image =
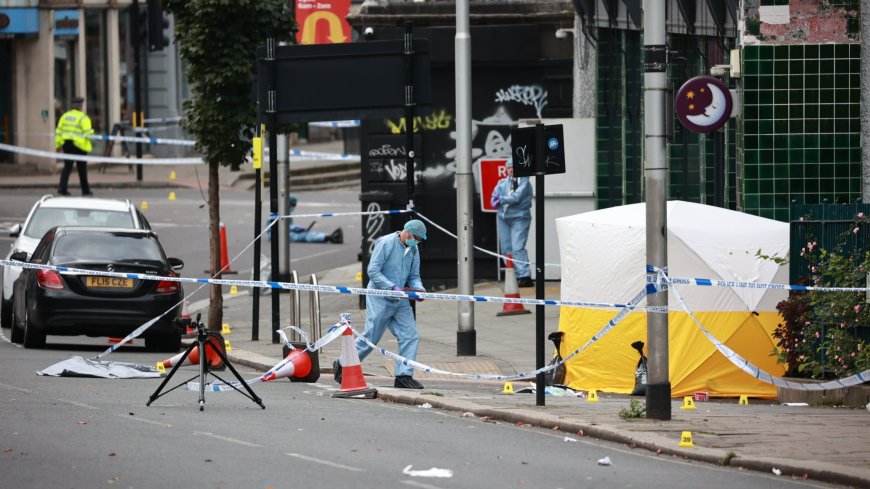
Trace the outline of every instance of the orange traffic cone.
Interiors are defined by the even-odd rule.
[[[311,358],[306,350],[297,349],[291,351],[283,360],[261,376],[260,380],[264,382],[285,377],[305,377],[310,373],[312,366]]]
[[[108,344],[116,344],[120,343],[123,339],[122,337],[110,337],[106,340]],[[133,346],[135,340],[132,339],[129,341],[124,345],[129,346]]]
[[[505,298],[520,298],[515,270],[513,264],[512,256],[507,254],[505,273]],[[502,311],[497,313],[498,317],[513,315],[529,314],[532,312],[524,308],[524,304],[514,303],[504,303]]]
[[[332,397],[345,398],[357,397],[370,398],[375,398],[377,395],[377,390],[373,388],[369,388],[365,382],[359,358],[354,341],[352,332],[349,326],[342,334],[342,350],[339,361],[342,367],[341,387],[339,391],[332,394]]]
[[[228,254],[227,235],[226,228],[223,222],[219,222],[220,238],[220,266],[223,273],[233,273],[229,266]]]
[[[206,358],[209,364],[212,369],[218,369],[222,367],[223,361],[213,348],[207,348],[206,354]],[[198,365],[200,359],[198,346],[192,349],[182,365],[187,365],[189,364]],[[184,354],[183,352],[161,362],[164,368],[170,368],[175,366],[181,359]],[[207,341],[215,348],[220,348],[222,352],[225,352],[223,340],[210,334]]]

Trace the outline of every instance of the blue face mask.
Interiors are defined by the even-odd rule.
[[[410,248],[414,248],[417,246],[418,242],[418,240],[409,237],[409,238],[406,239],[406,243],[405,244]]]

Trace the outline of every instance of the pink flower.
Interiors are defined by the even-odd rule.
[[[818,272],[817,271],[816,267],[814,266],[811,267],[811,272],[814,273]]]
[[[853,309],[856,314],[860,313],[861,309],[861,305],[860,304],[856,304]]]
[[[819,338],[821,336],[819,331],[816,331],[815,334],[816,337]]]
[[[860,229],[860,228],[856,226],[853,230],[852,232],[857,235]]]
[[[800,217],[799,220],[801,222],[805,221],[804,220],[804,217]]]
[[[853,357],[857,356],[856,355],[856,352],[851,352],[850,356]]]
[[[858,218],[862,218],[864,217],[864,213],[863,212],[859,212],[857,215]]]
[[[808,242],[807,245],[807,249],[808,247],[809,251],[812,251],[815,246],[816,246],[816,242]]]

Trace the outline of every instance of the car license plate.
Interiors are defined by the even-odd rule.
[[[86,287],[103,288],[133,288],[133,279],[129,278],[125,278],[102,276],[86,276]]]

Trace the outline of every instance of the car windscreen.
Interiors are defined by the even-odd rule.
[[[152,236],[142,235],[129,235],[118,233],[94,233],[76,232],[57,236],[52,256],[52,262],[57,263],[88,262],[111,263],[118,263],[122,262],[160,264],[164,263],[164,256],[158,244]]]
[[[109,227],[133,229],[135,225],[129,212],[124,212],[104,210],[82,209],[52,208],[40,207],[34,213],[27,227],[24,231],[25,236],[39,239],[51,228],[57,226],[104,227]]]

